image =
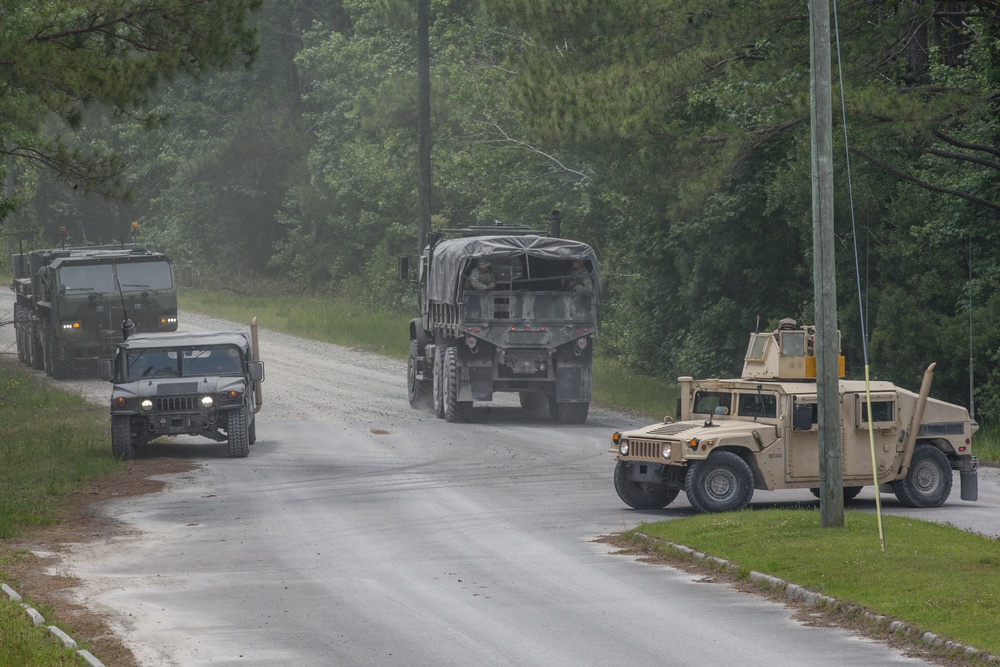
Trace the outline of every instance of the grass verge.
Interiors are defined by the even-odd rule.
[[[56,523],[68,513],[71,495],[93,482],[125,466],[110,456],[108,410],[87,403],[82,397],[60,391],[40,382],[24,370],[0,362],[0,541],[16,538],[32,528]],[[80,664],[80,659],[50,636],[47,629],[34,627],[19,604],[0,596],[0,667],[28,665],[39,666]],[[17,590],[17,584],[0,561],[0,581]]]
[[[751,570],[774,576],[837,599],[857,605],[995,655],[1000,655],[1000,635],[995,630],[1000,611],[1000,541],[947,526],[903,517],[883,516],[886,551],[880,549],[876,516],[866,512],[846,510],[844,528],[821,528],[818,509],[769,509],[694,516],[669,521],[644,524],[615,538],[615,545],[635,545],[637,533],[672,542],[737,563],[747,575]],[[670,550],[668,557],[676,557],[673,550],[661,545],[657,550]]]

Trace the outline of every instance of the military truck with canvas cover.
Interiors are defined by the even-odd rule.
[[[129,244],[125,245],[46,249],[13,255],[16,341],[19,360],[60,380],[68,377],[74,366],[86,362],[93,374],[93,362],[101,358],[110,358],[122,336],[119,323],[130,318],[138,332],[169,332],[177,329],[177,297],[171,261],[164,255],[145,247]]]
[[[264,379],[264,365],[259,356],[255,323],[249,337],[243,331],[209,331],[133,334],[119,344],[114,360],[102,360],[99,364],[99,378],[114,382],[111,398],[111,430],[113,455],[119,459],[132,459],[136,449],[161,436],[193,435],[228,443],[229,457],[246,457],[256,440],[256,415],[262,404],[260,384]]]
[[[741,379],[698,379],[679,377],[678,422],[669,417],[657,424],[613,435],[611,453],[615,454],[614,486],[622,501],[636,509],[660,509],[671,503],[682,489],[693,507],[702,512],[737,510],[749,505],[755,489],[810,489],[818,496],[820,484],[820,461],[814,328],[785,320],[777,331],[751,334]],[[973,501],[978,497],[977,459],[973,456],[972,439],[978,428],[966,408],[929,397],[934,364],[925,371],[919,394],[885,381],[870,381],[870,399],[863,380],[839,380],[840,433],[844,500],[853,499],[863,487],[877,485],[879,492],[891,491],[906,507],[938,507],[949,498],[954,470],[960,471],[961,499]],[[839,357],[839,377],[844,378],[843,357]]]
[[[591,371],[593,344],[597,334],[597,311],[599,294],[598,261],[590,246],[582,242],[523,232],[521,227],[483,228],[481,234],[443,240],[440,234],[432,235],[416,269],[421,315],[411,321],[407,382],[410,405],[416,408],[430,402],[437,416],[452,422],[467,419],[474,401],[491,401],[496,392],[517,392],[523,408],[547,408],[552,418],[569,423],[585,422],[591,398]],[[477,279],[479,264],[491,264],[490,285]],[[409,276],[408,258],[401,258],[401,275]]]

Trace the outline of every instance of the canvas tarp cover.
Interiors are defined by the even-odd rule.
[[[442,240],[434,248],[427,288],[428,299],[453,305],[457,303],[464,272],[471,262],[481,257],[489,257],[492,261],[501,263],[512,258],[524,256],[548,260],[583,260],[591,266],[595,294],[599,293],[597,257],[592,248],[585,243],[567,239],[528,235],[518,236],[483,236]]]

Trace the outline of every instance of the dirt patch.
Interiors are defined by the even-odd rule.
[[[698,581],[708,583],[724,583],[742,592],[759,596],[783,604],[792,610],[793,618],[804,625],[815,627],[837,627],[888,646],[909,657],[945,667],[979,667],[999,664],[995,658],[984,658],[980,656],[957,655],[944,649],[931,646],[920,640],[919,635],[906,635],[892,631],[886,623],[877,623],[868,615],[826,606],[814,606],[804,601],[787,597],[784,592],[772,588],[759,586],[745,578],[738,572],[705,562],[669,548],[658,549],[650,544],[631,540],[619,535],[609,535],[594,541],[620,548],[619,554],[634,556],[641,562],[668,566],[699,576]]]
[[[0,543],[0,571],[5,582],[44,614],[47,622],[57,624],[108,667],[139,667],[131,651],[113,632],[103,616],[76,603],[72,591],[80,583],[76,578],[59,574],[61,567],[61,555],[68,545],[112,538],[126,529],[121,523],[101,513],[99,506],[103,501],[161,491],[165,483],[152,477],[185,472],[199,467],[187,459],[165,457],[133,459],[124,470],[94,482],[91,486],[75,494],[69,505],[72,509],[59,523],[34,530],[20,538]]]

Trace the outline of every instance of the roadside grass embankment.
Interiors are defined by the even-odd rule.
[[[875,514],[847,509],[843,528],[821,528],[818,509],[752,509],[731,513],[692,516],[676,520],[645,524],[612,539],[613,544],[627,548],[650,549],[650,542],[639,539],[638,534],[680,545],[739,564],[743,578],[751,571],[764,573],[844,602],[848,602],[990,654],[1000,656],[1000,634],[996,631],[1000,608],[1000,541],[947,526],[905,517],[883,516],[886,551],[881,551]],[[688,558],[663,543],[653,548],[671,561]]]
[[[11,546],[11,541],[35,528],[56,523],[69,513],[73,495],[93,482],[125,466],[110,456],[108,410],[87,403],[84,398],[55,389],[31,376],[30,372],[5,361],[0,363],[0,581],[17,591],[19,582],[6,570],[28,555]],[[0,667],[28,665],[39,666],[83,664],[82,659],[53,638],[46,627],[35,627],[20,604],[0,594]],[[39,610],[48,622],[71,634],[72,630],[51,619],[47,610],[27,600],[28,604]]]

